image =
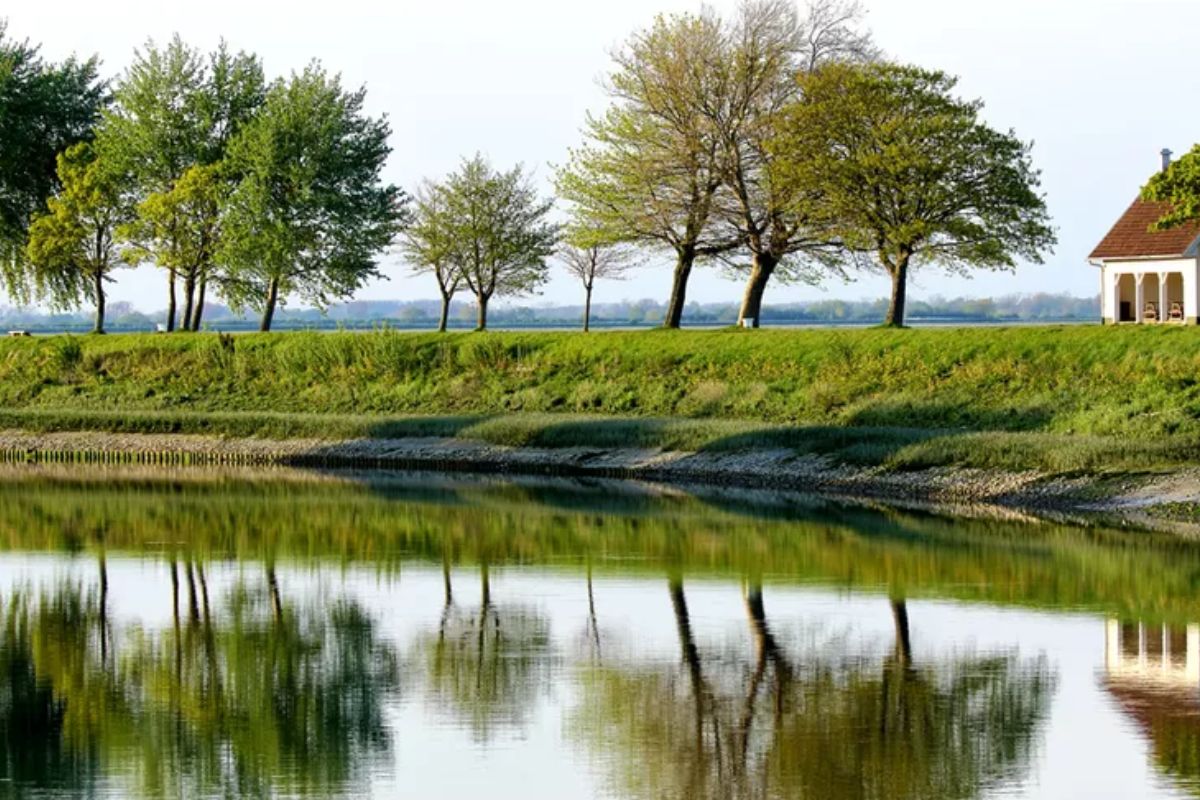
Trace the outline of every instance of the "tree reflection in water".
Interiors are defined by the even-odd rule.
[[[745,593],[753,651],[749,656],[705,655],[695,641],[683,583],[677,576],[668,583],[682,658],[678,667],[653,664],[605,663],[581,669],[582,698],[572,725],[573,734],[608,774],[617,795],[641,798],[805,798],[977,798],[1000,782],[1020,776],[1028,767],[1036,731],[1046,714],[1054,680],[1044,659],[1021,659],[1012,654],[956,657],[926,664],[913,659],[906,604],[901,598],[891,602],[896,629],[894,651],[884,659],[836,657],[819,649],[790,658],[768,623],[761,586],[754,582]]]
[[[423,637],[421,647],[426,655],[428,691],[434,702],[461,723],[477,741],[488,742],[500,731],[519,731],[526,723],[537,697],[550,688],[554,658],[548,620],[532,606],[495,603],[492,597],[489,566],[485,563],[480,566],[480,600],[478,608],[460,607],[454,603],[449,568],[444,569],[445,602],[437,633]]]
[[[286,604],[270,567],[264,582],[239,582],[214,614],[202,565],[170,561],[173,625],[162,633],[137,627],[112,631],[106,608],[107,579],[102,559],[99,589],[86,592],[74,582],[60,583],[36,597],[26,590],[6,598],[0,655],[0,758],[7,789],[21,796],[26,787],[55,788],[55,795],[92,794],[102,765],[106,781],[128,784],[119,794],[158,798],[299,796],[354,796],[365,788],[369,770],[389,753],[390,741],[382,710],[398,685],[398,659],[393,649],[378,639],[371,619],[353,602]],[[188,589],[187,605],[181,610],[179,572],[183,571]]]

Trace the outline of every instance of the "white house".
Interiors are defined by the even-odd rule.
[[[1150,229],[1169,209],[1169,204],[1144,201],[1138,198],[1127,210],[1089,256],[1089,263],[1099,267],[1101,278],[1102,316],[1105,323],[1161,323],[1200,324],[1200,222],[1160,231]],[[1170,150],[1162,152],[1164,170],[1169,164]]]

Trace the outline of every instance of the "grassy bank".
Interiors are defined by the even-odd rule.
[[[1048,326],[1003,329],[739,331],[448,334],[372,333],[70,337],[0,340],[0,428],[206,433],[234,436],[343,438],[350,437],[455,436],[504,444],[662,447],[719,450],[779,447],[830,455],[844,462],[906,468],[948,464],[1061,472],[1154,469],[1192,462],[1200,453],[1200,329]]]

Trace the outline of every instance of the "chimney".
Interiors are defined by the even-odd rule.
[[[1172,150],[1165,148],[1161,152],[1161,167],[1163,172],[1166,172],[1170,165],[1171,162]]]

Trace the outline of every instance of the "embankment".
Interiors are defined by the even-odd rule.
[[[632,477],[762,483],[862,493],[949,493],[1001,501],[1046,496],[1081,505],[1182,473],[1200,457],[1200,328],[1047,326],[913,330],[683,331],[576,333],[417,334],[389,332],[220,336],[213,334],[131,335],[0,340],[0,423],[9,459],[101,459],[103,451],[143,453],[137,459],[207,460],[209,450],[250,463],[342,462],[616,475]],[[91,432],[92,439],[38,439],[36,435]],[[169,436],[128,446],[130,435]]]

